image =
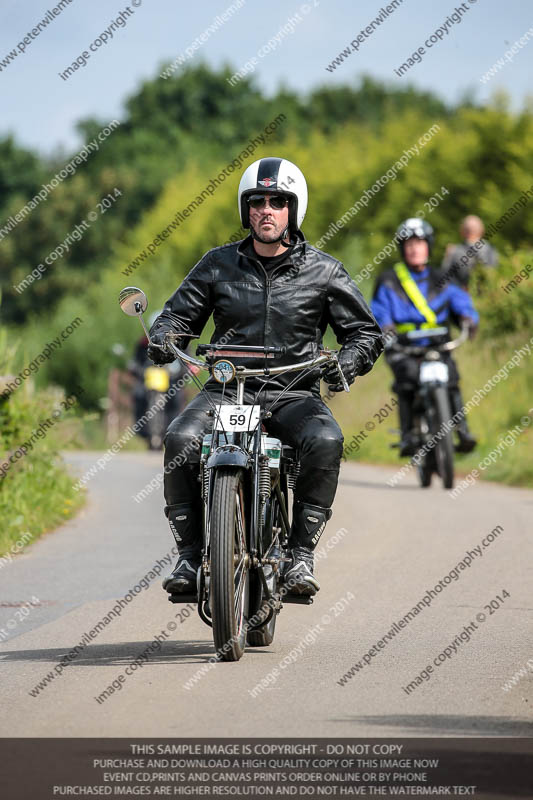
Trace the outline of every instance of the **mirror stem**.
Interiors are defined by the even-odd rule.
[[[142,313],[139,317],[139,319],[143,328],[149,343],[150,343],[150,338],[149,333],[146,327]]]

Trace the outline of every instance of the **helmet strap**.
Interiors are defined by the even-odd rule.
[[[280,238],[280,244],[287,249],[293,246],[291,239],[290,229],[288,225],[287,227]],[[289,241],[287,244],[284,240],[283,242],[283,240],[288,237]]]

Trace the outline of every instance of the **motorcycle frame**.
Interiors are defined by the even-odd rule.
[[[261,501],[259,489],[260,471],[260,459],[269,457],[261,453],[262,422],[269,416],[269,412],[260,411],[259,420],[253,433],[253,451],[244,448],[244,437],[249,436],[249,432],[235,432],[232,444],[219,445],[215,443],[224,432],[215,430],[214,409],[213,416],[212,436],[209,456],[201,460],[200,477],[202,488],[203,518],[203,538],[202,563],[198,573],[197,596],[197,609],[201,620],[212,628],[212,621],[206,611],[208,596],[207,585],[210,575],[210,520],[212,508],[212,478],[216,469],[222,466],[236,466],[246,470],[251,477],[249,484],[249,493],[251,504],[246,520],[246,543],[249,558],[248,569],[257,571],[263,587],[265,603],[272,600],[264,572],[265,564],[259,556],[259,539],[262,533],[261,518],[264,505]],[[243,405],[246,378],[254,376],[268,376],[289,371],[286,366],[253,370],[239,366],[234,368],[237,385],[236,395],[231,404]],[[271,496],[275,494],[280,507],[282,530],[287,539],[289,535],[290,523],[283,493],[280,484],[284,463],[283,442],[278,475],[271,489]],[[338,362],[337,352],[324,349],[317,356],[309,360],[291,365],[289,370],[295,372],[313,368],[329,361]],[[169,343],[174,354],[188,365],[207,369],[210,365],[181,351],[173,342]],[[272,602],[267,617],[261,621],[259,627],[269,623],[276,610]],[[339,366],[340,373],[345,390],[349,392],[349,387]],[[207,468],[209,472],[207,482],[207,496],[204,496],[206,482],[204,472]],[[209,355],[216,357],[218,348],[214,344]],[[283,558],[283,548],[282,556],[277,565],[278,570]],[[184,602],[189,597],[175,601]],[[280,389],[280,395],[286,390]]]
[[[259,489],[261,459],[268,459],[268,456],[261,453],[262,424],[267,414],[261,410],[258,422],[246,449],[244,439],[250,436],[250,432],[235,432],[232,444],[218,444],[218,438],[225,436],[224,431],[215,431],[215,419],[213,422],[210,454],[201,461],[200,480],[202,484],[203,522],[202,576],[198,586],[198,613],[203,621],[211,626],[211,621],[205,613],[203,606],[207,600],[206,589],[206,580],[209,576],[210,552],[210,521],[212,506],[213,477],[217,468],[224,466],[239,466],[248,472],[248,495],[251,501],[246,510],[249,512],[246,518],[246,543],[249,559],[248,569],[257,571],[264,590],[265,602],[272,599],[264,572],[264,553],[261,557],[259,542],[262,532],[261,518],[264,508],[265,501],[261,501]],[[282,474],[285,466],[282,448],[278,473],[271,486],[270,499],[275,495],[280,506],[282,529],[281,548],[284,534],[288,540],[290,524],[284,496],[281,488]],[[237,393],[233,405],[243,405],[246,375],[237,375]],[[260,622],[260,626],[267,625],[275,611],[272,605],[268,616]],[[205,479],[204,470],[208,470],[207,493],[204,497]],[[273,546],[271,541],[266,552]]]
[[[209,596],[205,588],[209,577],[210,519],[212,504],[212,475],[215,468],[224,465],[238,466],[253,473],[253,483],[251,491],[252,505],[247,532],[248,568],[257,569],[267,598],[271,599],[264,571],[264,565],[258,558],[258,547],[261,530],[260,518],[261,504],[259,488],[260,468],[260,458],[268,458],[268,454],[261,454],[261,444],[262,422],[271,412],[261,412],[254,434],[252,454],[243,447],[243,433],[236,433],[232,444],[218,447],[213,454],[213,439],[218,440],[218,436],[212,436],[209,458],[201,460],[200,479],[202,483],[203,521],[203,548],[202,563],[197,576],[197,597],[199,617],[212,628],[212,622],[205,609]],[[258,376],[268,377],[283,373],[310,370],[328,362],[335,364],[344,390],[349,392],[349,386],[339,364],[337,351],[322,348],[316,356],[306,361],[278,367],[268,368],[266,358],[285,353],[285,348],[257,346],[233,346],[233,350],[255,354],[263,353],[265,360],[265,368],[255,370],[233,365],[237,382],[236,404],[243,404],[245,377]],[[146,309],[148,303],[145,293],[136,287],[126,287],[119,294],[119,305],[128,316],[137,316],[151,345],[165,349],[162,345],[152,343],[142,315]],[[204,390],[191,367],[211,370],[211,364],[188,355],[177,347],[176,342],[180,337],[197,338],[194,334],[185,332],[170,334],[166,338],[166,346],[187,368],[200,390]],[[288,539],[290,525],[281,485],[284,464],[283,443],[280,455],[279,475],[271,487],[270,496],[275,493],[280,508],[282,529]],[[224,346],[214,343],[203,347],[211,358],[225,356]],[[182,595],[168,595],[171,602],[190,602],[194,597]],[[257,627],[268,624],[275,610],[272,605],[269,614]],[[207,485],[207,497],[204,496],[205,479],[204,472],[206,468],[210,470]],[[290,382],[287,387],[283,388],[274,403],[292,386]],[[214,402],[212,413],[217,412]],[[211,434],[215,433],[215,424]]]

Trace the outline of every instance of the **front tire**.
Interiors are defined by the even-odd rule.
[[[423,454],[417,461],[417,472],[420,485],[423,488],[429,488],[431,485],[433,472],[437,471],[436,470],[434,451],[432,449]],[[421,411],[418,421],[418,429],[420,438],[423,443],[422,448],[425,444],[428,437],[429,439],[430,426],[425,411]]]
[[[435,447],[435,456],[438,472],[442,480],[444,489],[452,489],[454,481],[454,454],[452,430],[448,430],[438,441]],[[450,422],[451,414],[447,387],[443,386],[438,386],[434,392],[435,408],[433,436],[442,430],[442,426]]]
[[[210,529],[211,533],[210,554],[211,558],[210,603],[212,618],[214,643],[219,659],[225,661],[237,661],[242,657],[246,644],[246,626],[248,615],[249,593],[249,579],[248,556],[246,540],[246,519],[244,501],[244,479],[242,470],[228,467],[219,467],[214,477],[213,498]]]
[[[433,468],[431,462],[430,454],[423,455],[423,457],[417,467],[420,485],[422,488],[426,488],[430,487],[432,479]]]

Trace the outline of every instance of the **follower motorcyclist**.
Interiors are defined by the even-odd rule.
[[[309,244],[300,230],[307,208],[307,184],[300,169],[283,158],[261,158],[244,171],[238,190],[238,206],[243,228],[250,228],[250,235],[242,241],[214,248],[202,257],[169,300],[151,330],[149,355],[157,364],[173,359],[163,348],[166,333],[200,334],[212,313],[216,326],[210,342],[227,341],[234,345],[284,346],[285,354],[276,358],[276,366],[302,361],[318,355],[326,328],[330,324],[341,346],[339,362],[348,383],[368,372],[383,349],[382,334],[364,299],[341,263]],[[313,574],[313,551],[330,516],[336,490],[343,443],[342,431],[320,396],[320,368],[310,373],[299,373],[294,385],[272,409],[272,417],[264,423],[269,433],[299,450],[301,466],[294,493],[293,520],[289,542],[292,558],[284,576],[293,593],[312,595],[321,587]],[[165,465],[180,463],[179,453],[188,453],[187,463],[165,470],[165,510],[179,550],[179,559],[173,571],[162,584],[169,593],[193,592],[201,559],[202,523],[199,478],[200,442],[210,423],[208,399],[202,391],[169,426],[165,440]],[[270,404],[284,387],[296,379],[294,373],[251,379],[246,385],[244,403]],[[337,369],[331,363],[323,377],[335,392],[343,389]],[[264,359],[232,357],[233,362],[255,368],[264,366]],[[204,387],[215,401],[220,402],[221,385],[210,379]],[[230,382],[224,391],[234,397],[233,386]]]
[[[147,411],[147,400],[146,391],[144,383],[144,373],[147,365],[151,364],[147,354],[148,340],[144,334],[136,343],[132,359],[128,362],[128,372],[136,379],[133,388],[133,409],[135,422],[141,419]],[[141,437],[146,438],[148,433],[145,426],[139,432]]]
[[[144,334],[136,343],[133,355],[128,364],[128,371],[136,379],[133,389],[133,407],[135,422],[142,420],[148,409],[148,391],[146,386],[145,375],[147,368],[154,369],[148,354],[148,339]],[[164,413],[167,421],[172,420],[180,411],[183,407],[183,390],[180,389],[168,397],[164,409],[160,409],[159,413]],[[181,364],[176,361],[176,368],[169,369],[169,387],[176,385],[183,372]],[[150,441],[150,431],[146,425],[142,425],[139,430],[139,436]],[[162,311],[156,311],[150,317],[148,325],[152,326]]]
[[[419,218],[409,218],[400,225],[396,233],[396,238],[402,261],[380,275],[377,281],[371,307],[375,317],[385,332],[393,332],[400,337],[411,330],[447,326],[452,322],[469,325],[471,337],[475,332],[479,319],[469,294],[458,286],[442,279],[442,272],[428,264],[434,239],[433,226]],[[388,351],[386,359],[394,374],[393,390],[397,393],[401,432],[400,457],[414,455],[417,445],[412,433],[414,393],[418,382],[419,359],[395,351]],[[478,444],[467,426],[459,384],[459,375],[456,363],[449,353],[444,356],[449,368],[449,396],[452,415],[460,414],[456,429],[460,442],[456,449],[460,452],[469,452]]]

